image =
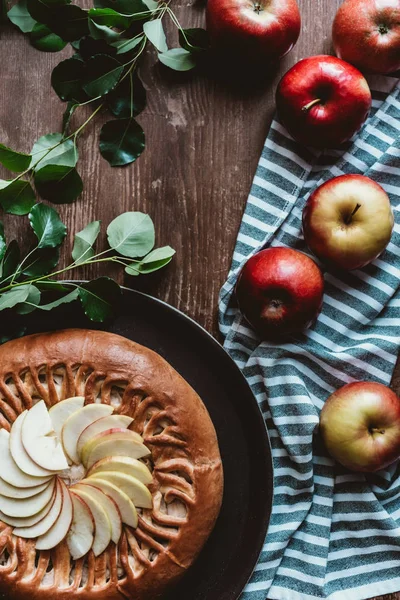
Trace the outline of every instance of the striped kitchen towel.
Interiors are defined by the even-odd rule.
[[[395,365],[400,341],[400,293],[400,84],[393,89],[394,79],[378,78],[370,82],[373,89],[373,110],[360,135],[339,151],[318,152],[295,143],[277,119],[273,122],[261,156],[238,236],[230,274],[220,294],[220,325],[225,347],[244,373],[264,415],[271,441],[274,467],[274,502],[269,530],[258,564],[241,600],[303,600],[317,598],[336,600],[358,600],[400,590],[400,467],[398,463],[375,474],[354,474],[335,463],[324,451],[317,432],[320,411],[327,397],[343,384],[356,380],[375,380],[389,385]],[[396,223],[391,241],[385,252],[368,267],[349,273],[325,272],[326,285],[323,308],[317,322],[311,329],[280,344],[261,341],[246,323],[236,308],[233,290],[240,269],[249,257],[266,246],[287,246],[308,252],[301,234],[301,216],[305,201],[314,189],[329,178],[348,173],[366,174],[382,185],[390,196]]]

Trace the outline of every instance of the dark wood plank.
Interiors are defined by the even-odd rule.
[[[147,142],[145,154],[132,166],[124,169],[112,169],[100,156],[97,148],[100,119],[89,126],[79,143],[81,159],[78,166],[84,181],[84,193],[75,205],[58,207],[71,233],[93,219],[102,219],[103,227],[120,212],[133,209],[149,212],[156,224],[158,244],[171,244],[177,251],[177,256],[168,268],[160,274],[141,279],[127,279],[126,284],[154,294],[187,313],[217,336],[216,311],[219,290],[228,272],[235,239],[251,182],[274,109],[274,91],[280,76],[299,59],[312,54],[329,53],[331,49],[330,24],[341,0],[300,0],[303,24],[301,37],[293,52],[282,61],[277,72],[270,75],[268,84],[262,84],[265,74],[260,72],[258,85],[251,87],[232,82],[228,84],[206,70],[192,75],[176,75],[155,64],[151,51],[140,73],[148,91],[149,105],[139,119],[145,130]],[[0,47],[2,62],[0,85],[0,141],[27,152],[39,136],[60,129],[63,106],[50,88],[50,72],[60,59],[60,54],[46,54],[36,51],[19,32],[8,26],[0,28]],[[204,22],[204,4],[197,2],[191,5],[180,0],[172,3],[183,26],[202,26]],[[6,216],[5,222],[8,233],[29,244],[26,219]],[[80,277],[91,277],[106,273],[114,275],[122,282],[121,272],[94,267],[75,274]],[[66,263],[72,243],[71,234],[61,259]],[[400,369],[396,369],[395,388],[400,389]],[[400,600],[400,594],[386,596],[387,600]],[[104,243],[104,231],[100,243]]]

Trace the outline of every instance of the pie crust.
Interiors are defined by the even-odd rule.
[[[0,346],[0,426],[8,430],[20,413],[43,398],[48,408],[56,403],[71,396],[85,396],[85,404],[96,402],[112,404],[115,414],[125,414],[135,419],[130,428],[142,435],[145,443],[151,451],[151,460],[146,462],[153,471],[153,483],[149,486],[153,500],[153,510],[141,510],[138,528],[134,529],[124,526],[119,545],[112,544],[96,559],[91,551],[81,559],[73,562],[65,541],[50,551],[35,551],[35,541],[13,536],[11,528],[0,521],[0,596],[9,600],[66,600],[78,598],[82,600],[153,600],[161,598],[166,588],[181,577],[194,561],[212,531],[221,506],[223,489],[223,472],[216,434],[208,412],[198,395],[180,375],[158,354],[125,338],[104,332],[75,329],[23,337]]]

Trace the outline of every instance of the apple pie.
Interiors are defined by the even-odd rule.
[[[61,600],[74,599],[91,600],[97,597],[103,600],[154,600],[162,597],[166,589],[184,574],[196,558],[213,529],[222,502],[223,472],[216,434],[209,415],[200,398],[185,380],[158,354],[123,337],[103,332],[74,329],[51,333],[32,335],[0,345],[0,595],[9,600]]]

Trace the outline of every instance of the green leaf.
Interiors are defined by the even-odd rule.
[[[55,12],[55,16],[51,23],[51,29],[63,39],[68,42],[79,40],[83,37],[89,34],[88,19],[87,12],[76,5],[71,5],[60,6]]]
[[[77,288],[73,290],[73,291],[66,295],[50,303],[43,305],[38,306],[37,308],[41,310],[48,311],[52,310],[63,304],[69,303],[75,301],[79,296],[79,292],[78,288]]]
[[[86,315],[93,321],[102,322],[113,314],[113,310],[116,303],[119,299],[121,293],[120,288],[115,281],[107,277],[101,277],[84,284],[79,289],[79,297]]]
[[[59,165],[73,167],[75,166],[78,160],[78,151],[72,140],[68,140],[62,141],[63,137],[61,133],[52,133],[40,137],[34,145],[32,149],[32,162],[31,167],[37,167],[36,171],[43,168],[47,165]]]
[[[18,304],[23,303],[28,298],[31,286],[28,284],[16,287],[0,295],[0,311],[8,308],[12,308]]]
[[[110,110],[116,117],[129,119],[132,116],[136,116],[146,107],[146,91],[141,81],[136,73],[132,76],[126,77],[107,97],[107,103]]]
[[[127,29],[131,22],[129,15],[124,15],[111,8],[93,8],[88,11],[89,17],[97,24],[103,26],[114,27],[122,29]]]
[[[38,240],[38,248],[54,248],[60,246],[65,237],[67,232],[67,228],[62,222],[56,210],[42,203],[37,203],[32,209],[29,215],[30,224]]]
[[[209,36],[208,32],[201,28],[192,28],[188,29],[184,29],[179,31],[179,42],[182,48],[193,54],[201,53],[208,49],[210,43]]]
[[[82,87],[82,85],[85,73],[85,64],[81,59],[73,57],[65,60],[61,62],[53,69],[51,77],[51,83],[53,88],[61,100],[66,101],[85,102],[88,98]]]
[[[16,240],[12,240],[7,247],[4,256],[0,265],[0,277],[2,281],[14,274],[19,264],[20,260],[20,251],[19,246]]]
[[[13,6],[7,14],[10,21],[20,29],[24,33],[28,33],[32,31],[36,23],[35,19],[33,19],[28,11],[27,6],[27,0],[21,0]]]
[[[47,279],[47,280],[40,281],[35,284],[41,291],[48,292],[57,291],[61,291],[63,292],[68,291],[69,288],[64,285],[60,281],[52,280]]]
[[[5,212],[16,215],[24,215],[29,213],[36,200],[35,194],[29,182],[21,179],[16,181],[6,182],[5,186],[0,188],[0,204]]]
[[[27,328],[25,325],[21,325],[13,326],[12,324],[11,329],[7,327],[5,328],[9,330],[4,334],[0,334],[0,344],[2,344],[13,339],[21,337],[26,333]]]
[[[28,259],[25,267],[23,267],[23,274],[30,277],[38,277],[49,274],[56,266],[58,264],[60,256],[60,251],[58,247],[56,248],[41,248],[35,249]]]
[[[181,48],[174,48],[158,55],[160,62],[172,69],[178,71],[187,71],[193,69],[196,65],[196,61],[191,53]]]
[[[104,55],[116,54],[116,50],[111,46],[103,39],[95,39],[91,36],[85,36],[80,42],[79,49],[79,53],[82,58],[86,61],[90,58],[94,56],[99,54]]]
[[[72,257],[76,264],[80,264],[94,255],[93,246],[100,232],[100,221],[95,221],[90,223],[81,231],[75,234],[74,244],[72,252]]]
[[[53,23],[56,19],[57,12],[56,9],[58,10],[64,5],[68,4],[71,0],[27,0],[27,9],[32,18],[41,23],[48,25],[52,28]]]
[[[4,166],[11,171],[18,173],[24,171],[29,167],[31,160],[31,156],[26,154],[17,152],[9,148],[2,144],[0,144],[0,163]]]
[[[97,8],[110,8],[122,14],[127,15],[139,19],[144,19],[150,15],[149,10],[145,3],[141,0],[94,0],[94,6]]]
[[[143,25],[143,29],[144,33],[149,41],[154,45],[158,52],[164,53],[168,51],[168,48],[166,38],[163,27],[162,19],[156,19],[147,22]]]
[[[154,224],[149,216],[140,212],[126,212],[115,218],[109,225],[107,229],[108,245],[122,255],[131,258],[135,258],[144,256],[150,252],[154,246],[155,240],[155,235]]]
[[[133,162],[140,156],[144,149],[145,145],[145,138],[143,130],[139,124],[133,119],[120,119],[107,122],[103,125],[100,135],[100,154],[107,160],[111,166],[121,166],[129,164]]]
[[[63,41],[59,36],[52,32],[48,26],[43,24],[37,23],[34,27],[31,33],[30,38],[30,42],[32,46],[41,51],[48,52],[57,52],[62,50],[66,46],[67,42]]]
[[[3,258],[6,251],[6,239],[4,231],[4,226],[2,222],[0,222],[0,261]]]
[[[149,274],[162,268],[170,262],[176,251],[169,246],[165,246],[154,250],[146,256],[138,263],[133,263],[125,268],[125,271],[129,274]]]
[[[41,297],[41,293],[38,288],[31,284],[29,286],[29,290],[28,295],[25,302],[24,302],[17,307],[17,314],[28,314],[34,311],[40,302]]]
[[[42,198],[57,204],[70,203],[76,200],[83,190],[83,183],[79,174],[75,168],[61,165],[47,165],[35,172],[34,180],[36,189]]]
[[[143,0],[146,5],[151,11],[155,10],[158,6],[158,2],[154,0]]]
[[[97,24],[96,22],[89,18],[89,31],[91,36],[96,40],[104,40],[111,43],[112,42],[119,39],[120,33],[115,31],[109,27],[102,25]]]
[[[135,38],[119,38],[118,40],[111,42],[111,46],[117,49],[117,54],[121,54],[129,52],[135,48],[142,43],[144,35],[141,35]]]
[[[76,109],[79,105],[79,104],[72,102],[68,102],[67,107],[64,112],[63,117],[62,126],[63,134],[66,135],[68,131],[70,122],[73,114]]]
[[[86,76],[83,88],[87,94],[91,97],[103,96],[109,92],[115,87],[119,80],[123,71],[123,66],[115,59],[110,56],[103,54],[98,54],[89,59],[86,65]]]

